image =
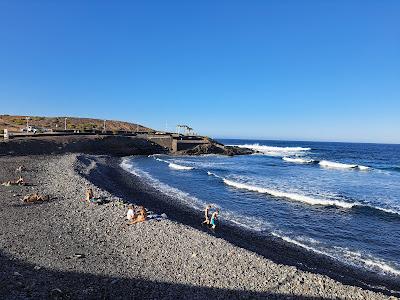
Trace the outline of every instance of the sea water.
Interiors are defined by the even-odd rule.
[[[277,141],[231,140],[220,140],[224,144],[250,148],[260,152],[253,155],[229,157],[216,155],[194,156],[177,156],[158,155],[147,157],[132,157],[123,159],[122,167],[146,180],[162,192],[171,196],[182,204],[200,210],[209,203],[221,209],[220,220],[266,235],[272,235],[311,251],[325,255],[351,265],[388,276],[400,276],[400,145]]]

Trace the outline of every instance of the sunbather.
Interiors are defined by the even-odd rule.
[[[44,201],[48,201],[50,199],[49,195],[39,195],[38,193],[34,193],[34,194],[27,195],[23,198],[23,202],[30,203]]]
[[[14,181],[7,181],[2,183],[2,185],[6,186],[17,185],[24,185],[26,184],[22,176],[20,176],[19,179],[18,179]]]
[[[140,207],[139,208],[139,212],[136,214],[134,216],[128,224],[129,225],[138,223],[146,221],[147,217],[147,213],[144,207],[142,206]]]
[[[15,182],[17,185],[24,185],[25,183],[25,182],[22,176],[18,177],[20,178]]]

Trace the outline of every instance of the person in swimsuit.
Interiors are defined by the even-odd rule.
[[[87,188],[85,192],[85,200],[90,203],[93,198],[94,198],[94,194],[92,188]]]
[[[135,216],[134,207],[131,203],[129,206],[128,204],[128,208],[127,217],[126,217],[128,221],[132,220],[134,217]]]
[[[127,224],[130,225],[146,221],[147,219],[147,214],[146,209],[142,206],[139,207],[139,212],[136,214],[135,215]]]
[[[203,223],[204,224],[208,224],[206,225],[210,224],[209,215],[209,210],[210,210],[212,206],[211,205],[207,205],[204,211],[205,215],[204,214],[205,219]]]
[[[215,229],[216,227],[216,221],[218,218],[219,211],[217,208],[216,211],[212,214],[210,224],[212,229]]]

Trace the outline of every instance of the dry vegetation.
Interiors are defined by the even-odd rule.
[[[67,129],[88,130],[103,130],[103,120],[98,119],[67,117]],[[37,127],[49,129],[64,129],[64,121],[65,117],[50,117],[30,116],[29,125],[37,126]],[[12,131],[19,131],[26,126],[26,116],[22,116],[0,115],[0,133],[6,128]],[[136,131],[137,129],[140,131],[148,131],[152,129],[137,124],[120,121],[106,120],[106,130],[111,131]]]

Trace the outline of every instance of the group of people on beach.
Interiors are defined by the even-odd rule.
[[[131,203],[128,207],[127,217],[128,223],[126,224],[130,225],[146,221],[148,216],[146,209],[142,206],[139,206],[138,209],[134,210],[134,207]]]
[[[216,222],[218,219],[219,214],[219,210],[217,207],[215,210],[211,215],[211,219],[209,216],[210,209],[214,206],[210,205],[207,205],[205,208],[204,212],[205,214],[205,219],[203,223],[209,226],[213,229],[217,228],[216,227]]]
[[[127,225],[131,225],[143,222],[152,216],[148,216],[146,209],[142,206],[135,207],[133,204],[129,204],[127,213],[126,218],[128,221]],[[210,210],[214,207],[211,205],[207,205],[204,210],[204,214],[205,220],[204,218],[203,224],[208,225],[211,229],[215,229],[217,225],[217,221],[219,216],[219,209],[215,207],[215,211],[211,213],[211,218],[210,215]],[[85,192],[85,200],[90,203],[96,202],[94,197],[94,193],[92,188],[87,188]]]
[[[40,194],[37,192],[34,193],[26,195],[21,200],[25,203],[31,203],[49,201],[51,196],[47,195]],[[9,187],[12,186],[24,186],[28,185],[28,184],[22,176],[19,176],[19,178],[15,180],[11,180],[7,181],[1,183],[1,185]],[[20,173],[24,171],[26,171],[26,169],[24,166],[20,166],[14,170],[18,173]]]

